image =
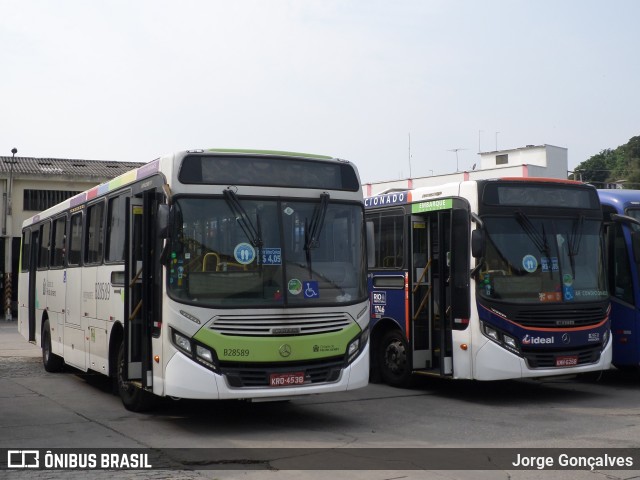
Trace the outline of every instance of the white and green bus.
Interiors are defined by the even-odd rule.
[[[299,395],[350,390],[368,385],[369,363],[367,278],[363,198],[357,169],[349,162],[329,157],[286,152],[215,149],[186,151],[164,156],[72,198],[23,222],[19,288],[19,330],[24,337],[42,348],[44,368],[52,373],[67,364],[82,371],[94,371],[112,377],[125,407],[136,412],[150,408],[157,396],[199,399],[280,399]]]

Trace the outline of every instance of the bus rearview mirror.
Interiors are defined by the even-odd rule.
[[[165,239],[168,237],[169,225],[170,209],[169,205],[165,204],[161,204],[158,206],[157,217],[157,233],[159,238]]]
[[[476,229],[472,231],[471,238],[471,244],[472,254],[474,258],[480,258],[483,256],[484,246],[484,235],[481,229]]]

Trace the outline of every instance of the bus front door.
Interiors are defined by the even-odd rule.
[[[411,227],[411,261],[410,284],[412,335],[413,367],[415,371],[421,371],[443,376],[451,376],[453,372],[451,329],[450,259],[451,245],[451,214],[449,210],[442,210],[412,216]]]
[[[125,293],[125,311],[124,322],[125,358],[127,379],[142,381],[142,365],[144,337],[142,317],[142,289],[144,274],[144,264],[142,254],[143,224],[144,210],[142,200],[137,198],[128,198],[127,215],[127,258],[125,264],[125,277],[127,281]]]
[[[158,247],[155,232],[155,213],[157,202],[155,190],[149,190],[142,193],[140,197],[127,198],[127,258],[125,264],[125,277],[127,281],[125,293],[124,341],[125,345],[124,359],[125,357],[127,380],[139,382],[141,387],[149,389],[153,386],[151,338],[155,333],[154,321],[159,324],[159,315],[153,313],[157,311],[158,294],[156,290],[160,284],[159,262],[157,258]]]
[[[32,233],[30,246],[31,250],[30,255],[28,289],[28,340],[32,342],[36,340],[35,331],[36,333],[36,288],[37,262],[39,246],[39,230],[35,229]]]

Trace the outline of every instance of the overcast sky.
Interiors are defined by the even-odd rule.
[[[364,182],[455,172],[457,148],[459,169],[470,169],[479,159],[477,152],[549,144],[568,148],[570,169],[603,149],[615,148],[640,133],[640,0],[224,0],[106,0],[0,0],[0,155],[9,156],[12,147],[18,148],[18,156],[131,161],[149,161],[164,153],[185,149],[218,147],[288,150],[337,156],[356,162]]]

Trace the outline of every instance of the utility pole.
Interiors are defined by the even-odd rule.
[[[410,133],[409,131],[408,138],[408,146],[409,166],[409,177],[411,180],[412,176],[411,155],[411,140]]]
[[[5,317],[5,321],[12,321],[12,257],[13,234],[12,221],[12,201],[13,179],[13,173],[15,161],[15,154],[19,151],[15,147],[11,150],[12,156],[10,164],[10,169],[9,178],[7,184],[7,192],[5,210],[5,238],[5,264],[4,273]]]
[[[458,151],[463,150],[468,150],[464,148],[454,148],[447,151],[454,152],[455,152],[456,156],[456,172],[459,172],[458,153]]]

